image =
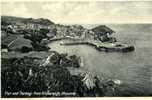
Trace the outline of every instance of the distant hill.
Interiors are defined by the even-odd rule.
[[[110,34],[114,33],[114,31],[108,27],[104,25],[100,25],[91,29],[92,31],[99,34],[99,33],[104,34],[109,33]]]
[[[25,23],[24,24],[28,23],[32,23],[46,25],[51,25],[55,23],[47,19],[39,18],[40,19],[26,18],[17,17],[9,16],[1,16],[1,18],[2,24],[6,22],[13,23],[19,23],[17,22],[21,23]]]

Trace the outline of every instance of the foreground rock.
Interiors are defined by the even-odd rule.
[[[68,67],[75,67],[77,68],[79,64],[77,63],[80,63],[76,61],[77,56],[69,56],[65,54],[59,54],[56,52],[51,52],[47,54],[50,56],[37,57],[33,55],[35,54],[26,55],[25,53],[22,57],[7,57],[3,55],[2,58],[2,77],[1,75],[2,83],[2,97],[29,97],[33,96],[32,97],[38,96],[43,97],[50,96],[48,97],[71,96],[79,96],[77,97],[84,96],[98,96],[115,95],[115,85],[114,81],[102,80],[101,80],[96,76],[93,75],[89,72],[81,72],[75,75],[72,75],[68,69]],[[6,93],[15,93],[13,92],[28,93],[31,95],[24,95],[20,94],[16,95],[10,94],[9,95]],[[37,93],[42,93],[40,94],[35,94]],[[53,94],[53,93],[57,93],[58,94]]]

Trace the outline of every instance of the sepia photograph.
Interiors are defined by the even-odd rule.
[[[69,1],[38,1],[40,2],[32,1],[26,2],[22,1],[20,2],[1,2],[1,77],[1,97],[4,98],[37,97],[148,97],[152,96],[152,1],[84,1],[77,1],[73,2]]]

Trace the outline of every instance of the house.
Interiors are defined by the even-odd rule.
[[[8,49],[6,47],[5,49],[1,49],[1,52],[8,52]]]

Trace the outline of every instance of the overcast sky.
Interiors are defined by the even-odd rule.
[[[126,20],[130,22],[146,20],[147,21],[151,20],[152,23],[152,2],[141,2],[137,1],[133,2],[109,2],[111,1],[105,2],[79,2],[70,2],[66,1],[68,2],[13,2],[3,2],[2,5],[2,15],[15,16],[24,17],[41,18],[47,18],[56,23],[69,24],[98,24],[106,22],[110,23],[111,22],[126,21]]]

